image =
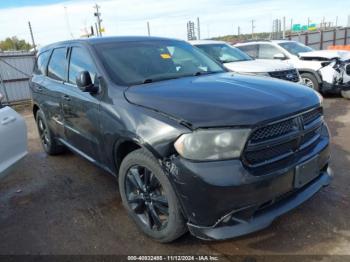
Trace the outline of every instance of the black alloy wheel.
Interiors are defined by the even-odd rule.
[[[151,230],[161,230],[166,226],[169,214],[169,209],[168,202],[161,184],[151,171],[145,167],[141,166],[133,166],[128,170],[125,182],[125,190],[128,202],[131,208],[143,223]]]

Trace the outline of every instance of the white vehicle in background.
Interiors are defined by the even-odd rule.
[[[222,41],[204,40],[197,40],[195,41],[188,41],[193,45],[205,52],[205,53],[221,63],[228,69],[235,72],[243,74],[247,74],[263,76],[276,78],[293,82],[298,83],[302,83],[298,71],[291,65],[282,61],[262,60],[258,60],[253,58],[236,48]]]
[[[236,44],[234,46],[251,56],[258,59],[277,59],[287,61],[296,67],[300,74],[304,84],[320,92],[327,92],[338,93],[339,91],[345,96],[349,89],[350,81],[350,51],[324,50],[319,50],[317,51],[296,41],[284,40],[262,40]]]
[[[3,106],[1,102],[3,97],[0,92],[0,178],[3,178],[14,165],[24,158],[27,153],[27,130],[25,122],[23,118],[15,111],[11,108],[7,106]]]

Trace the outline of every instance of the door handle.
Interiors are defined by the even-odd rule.
[[[17,119],[14,117],[6,117],[2,119],[1,124],[2,125],[6,125],[10,123],[15,121]]]
[[[66,95],[63,95],[62,98],[67,101],[70,101],[71,100],[70,96]]]

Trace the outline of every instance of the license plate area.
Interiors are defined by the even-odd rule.
[[[318,161],[319,157],[317,156],[313,158],[297,166],[296,166],[295,170],[294,181],[294,187],[296,188],[300,188],[302,187],[314,179],[319,176],[320,173]]]

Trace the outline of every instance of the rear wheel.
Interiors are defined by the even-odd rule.
[[[139,149],[126,156],[121,165],[119,173],[119,188],[123,203],[130,216],[141,230],[150,237],[160,242],[170,242],[176,239],[187,231],[177,198],[173,189],[169,181],[161,167],[155,158],[144,149]]]
[[[301,73],[300,75],[303,83],[304,85],[313,89],[319,92],[320,90],[319,91],[320,86],[316,78],[313,74],[309,73]]]
[[[64,151],[64,147],[61,145],[59,145],[53,136],[47,124],[47,122],[45,116],[41,110],[38,110],[36,114],[36,121],[39,135],[42,146],[46,153],[50,155],[56,155],[61,153]]]

